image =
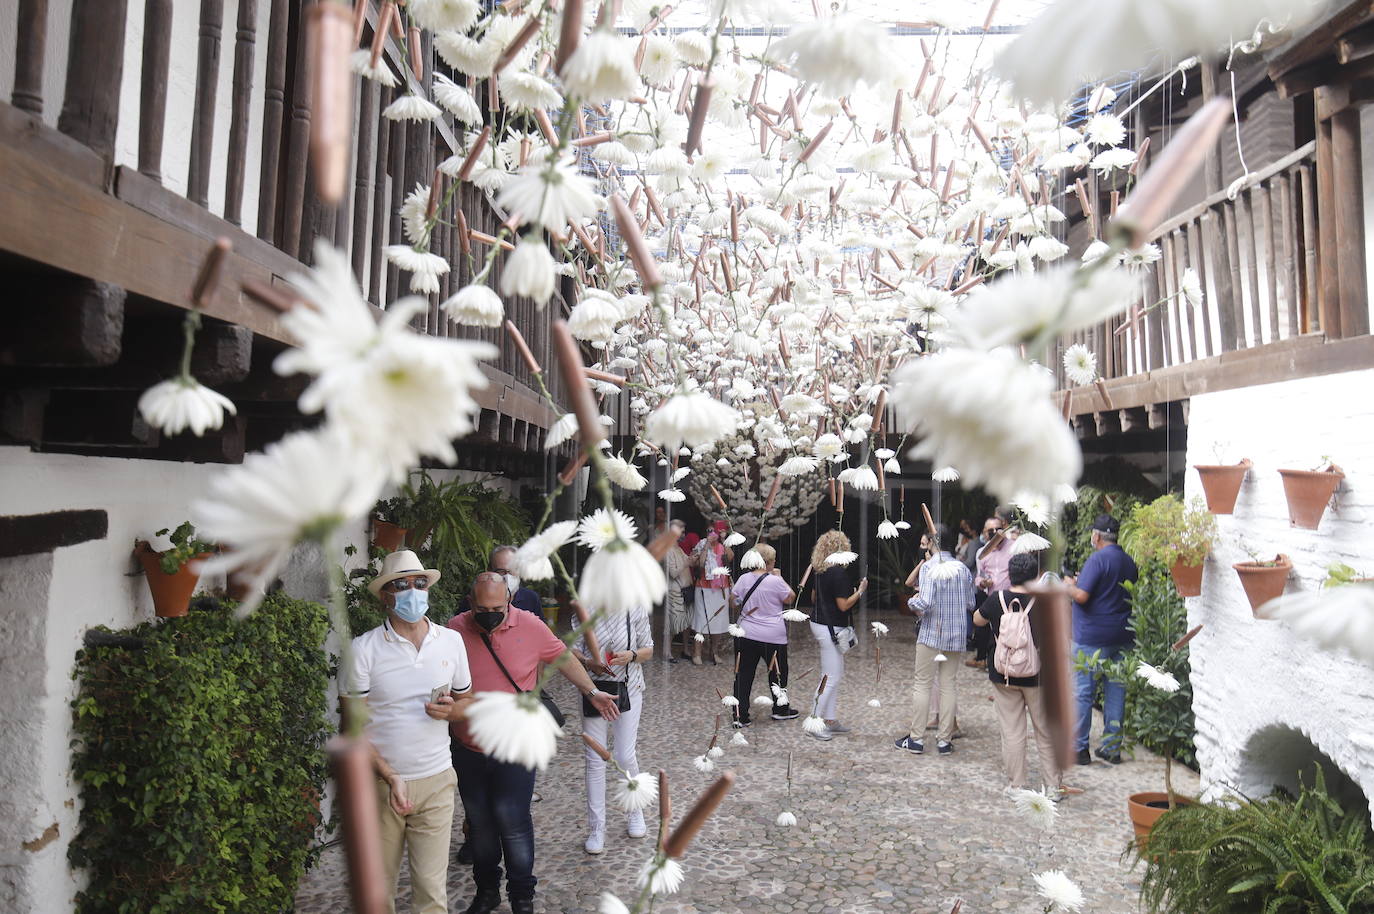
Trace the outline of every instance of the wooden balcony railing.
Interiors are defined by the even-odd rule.
[[[379,308],[407,293],[407,277],[384,260],[381,247],[402,241],[399,206],[414,186],[432,182],[436,165],[461,147],[453,126],[444,120],[416,124],[383,120],[381,111],[409,86],[428,86],[436,69],[457,79],[434,54],[426,35],[420,48],[421,78],[417,80],[393,35],[384,44],[385,60],[402,83],[393,90],[356,77],[351,172],[343,201],[329,208],[314,193],[309,172],[310,83],[306,59],[304,11],[312,0],[238,0],[234,22],[226,22],[224,0],[70,0],[70,30],[50,27],[49,16],[63,7],[43,0],[22,0],[0,15],[17,35],[12,107],[0,106],[0,163],[12,180],[0,192],[0,250],[162,303],[185,307],[194,267],[209,241],[224,234],[235,245],[222,289],[206,314],[248,328],[270,341],[289,342],[275,315],[242,296],[237,286],[246,279],[278,283],[310,261],[314,241],[321,237],[347,253],[365,295]],[[502,352],[488,372],[495,384],[481,399],[496,415],[482,418],[491,439],[530,447],[552,413],[529,391],[530,371],[503,333],[455,325],[438,304],[472,278],[451,212],[435,231],[431,248],[452,264],[415,328],[434,336],[490,339]],[[563,304],[558,297],[543,311],[526,299],[506,299],[506,310],[542,363],[550,359],[547,323]],[[494,236],[503,218],[477,189],[465,185],[453,200],[471,228]],[[42,74],[56,65],[66,70],[61,98],[45,97]],[[360,47],[369,44],[378,9],[370,2]],[[141,54],[125,56],[123,45],[140,31]],[[48,43],[48,34],[71,36],[64,44]],[[504,257],[501,253],[489,281],[497,281]],[[479,82],[473,95],[494,99]],[[512,418],[528,432],[508,430]],[[195,43],[185,41],[195,21]]]

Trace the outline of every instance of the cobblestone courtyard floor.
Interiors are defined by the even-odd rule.
[[[883,639],[881,683],[876,683],[872,637],[849,655],[840,698],[840,718],[855,731],[824,744],[803,735],[799,721],[775,722],[760,714],[745,732],[749,746],[731,748],[724,728],[718,770],[735,771],[738,784],[682,860],[688,876],[681,890],[654,905],[663,914],[746,912],[806,912],[810,914],[863,914],[894,911],[944,914],[961,898],[963,914],[1042,911],[1032,873],[1062,868],[1086,893],[1085,912],[1134,912],[1139,876],[1119,860],[1131,832],[1125,805],[1128,793],[1163,789],[1163,761],[1142,752],[1118,767],[1099,762],[1070,770],[1066,782],[1085,791],[1060,803],[1056,829],[1045,835],[1017,817],[1002,794],[1000,743],[987,674],[959,666],[959,721],[964,734],[952,756],[914,756],[892,746],[908,725],[914,638],[906,620],[883,616],[893,633]],[[595,858],[584,853],[585,817],[580,719],[573,713],[557,757],[536,784],[543,801],[534,804],[539,911],[594,914],[603,889],[632,900],[634,877],[651,852],[654,832],[640,841],[625,837],[622,816],[610,809],[605,853]],[[639,760],[643,770],[666,769],[670,778],[676,820],[714,776],[697,773],[691,760],[706,750],[720,705],[715,689],[730,693],[731,665],[697,667],[656,660],[646,665],[648,692],[639,736]],[[342,852],[333,847],[303,880],[296,899],[299,914],[330,914],[348,909]],[[802,710],[817,681],[817,645],[794,624],[792,635],[793,702]],[[450,911],[464,911],[474,892],[469,869],[455,865],[450,869]],[[557,676],[553,690],[565,712],[577,708],[571,686]],[[797,826],[778,828],[774,819],[785,808],[797,814]],[[1196,791],[1196,777],[1185,771],[1175,781],[1184,792]],[[792,797],[784,795],[788,752],[794,764]],[[408,910],[407,876],[403,867],[400,911]],[[760,675],[754,694],[767,687]],[[882,708],[867,707],[876,696]]]

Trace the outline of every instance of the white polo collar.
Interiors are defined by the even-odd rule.
[[[396,633],[390,624],[390,616],[388,615],[384,620],[384,636],[387,641],[392,642],[409,642],[409,639]],[[438,627],[427,617],[425,617],[428,627],[425,636],[422,640],[422,644],[438,637]]]

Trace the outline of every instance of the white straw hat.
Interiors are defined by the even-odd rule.
[[[441,573],[435,569],[425,569],[414,552],[409,550],[399,550],[384,556],[381,573],[368,584],[368,588],[374,595],[379,596],[382,586],[394,580],[419,574],[425,574],[431,587],[441,578]]]

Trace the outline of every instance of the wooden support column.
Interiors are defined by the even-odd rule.
[[[220,45],[223,26],[223,0],[201,0],[197,71],[188,174],[188,198],[202,207],[208,206],[209,176],[212,162],[217,90],[220,64]]]
[[[1336,270],[1339,286],[1339,336],[1347,337],[1369,334],[1369,306],[1366,274],[1360,124],[1360,108],[1349,105],[1332,116],[1330,122],[1332,178],[1335,200],[1334,222],[1337,245],[1335,249]]]
[[[1332,121],[1322,117],[1321,111],[1328,89],[1317,89],[1316,158],[1318,254],[1318,320],[1322,331],[1330,338],[1341,337],[1340,282],[1337,248],[1336,190],[1334,180],[1334,160],[1332,142]]]
[[[1222,352],[1235,351],[1239,339],[1236,300],[1239,290],[1232,280],[1233,266],[1227,235],[1228,226],[1225,219],[1217,219],[1213,212],[1203,216],[1204,242],[1210,236],[1215,271],[1213,275],[1218,300],[1216,304]],[[1208,151],[1204,169],[1206,193],[1210,196],[1224,189],[1222,162],[1219,150],[1214,145]],[[1201,65],[1201,77],[1203,101],[1208,102],[1217,95],[1217,61],[1204,61]],[[1212,232],[1206,232],[1210,222]]]
[[[113,162],[119,111],[119,101],[128,0],[73,0],[64,104],[58,121],[58,129],[100,154],[108,162]],[[106,170],[112,176],[113,168]]]
[[[45,54],[48,0],[19,0],[18,12],[14,86],[12,93],[12,104],[17,108],[41,117],[43,109],[42,80]]]
[[[145,0],[144,13],[144,27],[140,83],[138,171],[161,184],[161,163],[165,125],[167,90],[171,42],[172,16],[172,0]]]
[[[365,293],[368,288],[368,259],[371,248],[369,230],[375,185],[374,173],[377,158],[379,85],[373,80],[363,79],[361,85],[355,155],[355,180],[352,209],[352,231],[351,250],[353,271]]]
[[[274,242],[278,236],[277,225],[277,205],[284,116],[287,51],[289,47],[289,15],[291,0],[271,0],[264,93],[259,193],[258,207],[257,236],[265,241]]]
[[[257,9],[257,0],[238,0],[238,8],[231,95],[232,102],[224,209],[224,219],[234,225],[240,225],[246,165],[247,145],[255,54]]]
[[[288,133],[285,146],[286,164],[281,206],[281,234],[276,243],[279,248],[296,256],[300,252],[302,239],[302,222],[305,206],[311,107],[311,83],[308,62],[308,43],[302,15],[298,9],[292,17],[292,53],[289,68],[291,83],[291,100]]]

